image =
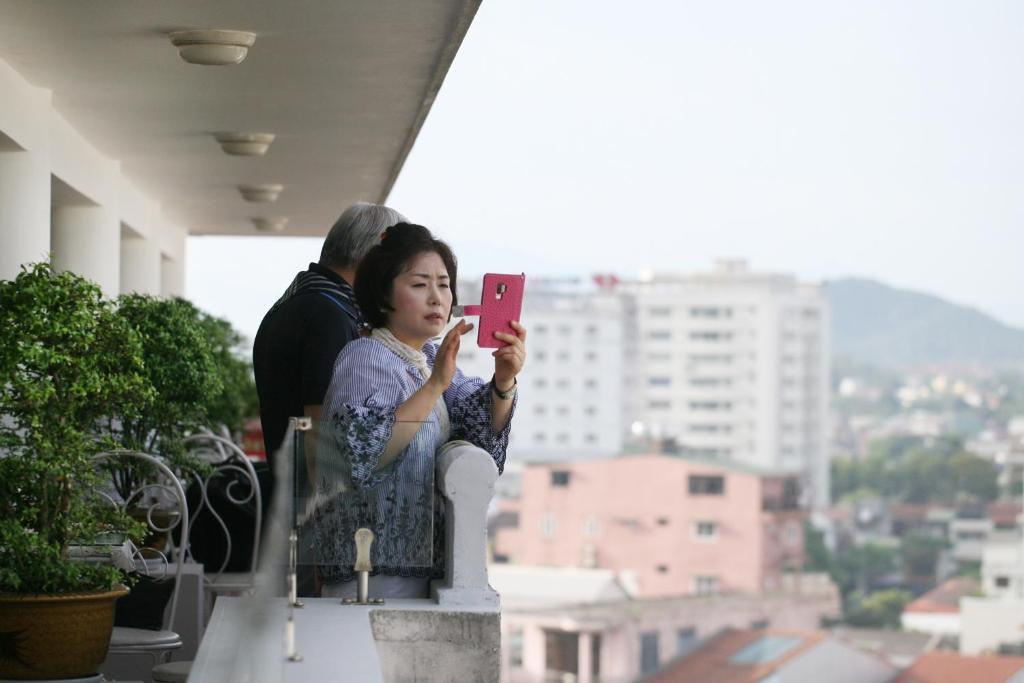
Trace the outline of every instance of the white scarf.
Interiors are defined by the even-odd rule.
[[[425,382],[429,380],[432,371],[427,363],[425,354],[401,341],[386,327],[372,329],[371,336],[398,355],[402,359],[416,367],[420,372]],[[442,442],[448,441],[450,434],[450,421],[443,394],[436,403],[432,412],[437,416],[440,428]]]

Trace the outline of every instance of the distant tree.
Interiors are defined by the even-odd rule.
[[[953,456],[949,463],[956,493],[964,493],[981,501],[990,502],[995,500],[999,496],[998,477],[998,471],[994,463],[967,452],[960,452]]]
[[[832,464],[832,491],[834,500],[841,500],[862,489],[876,491],[886,499],[917,503],[941,502],[952,503],[966,498],[988,503],[998,497],[997,469],[992,463],[964,450],[962,441],[954,437],[925,440],[919,437],[889,437],[872,443],[868,457],[863,460],[836,458]]]
[[[841,586],[845,595],[853,590],[865,593],[882,578],[898,570],[899,566],[899,555],[898,550],[873,543],[868,543],[861,546],[851,546],[838,554],[838,560],[840,575],[843,579]]]
[[[917,534],[908,534],[901,539],[900,553],[904,570],[904,576],[907,581],[921,580],[932,581],[937,577],[937,565],[941,553],[948,545],[948,540]]]
[[[896,589],[888,589],[865,595],[858,593],[851,596],[846,612],[845,621],[851,625],[862,627],[883,628],[900,628],[901,623],[900,618],[904,607],[913,599],[913,595],[908,591]]]

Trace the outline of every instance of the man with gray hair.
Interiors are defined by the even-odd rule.
[[[387,227],[408,220],[395,210],[382,205],[358,203],[343,212],[326,237],[318,263],[310,263],[308,269],[299,273],[285,292],[264,317],[254,341],[253,361],[265,447],[269,466],[270,484],[263,500],[268,501],[274,488],[274,456],[281,446],[291,417],[303,415],[319,418],[322,401],[332,377],[334,361],[346,343],[358,337],[362,321],[352,288],[359,263],[372,246],[379,243],[381,234]]]

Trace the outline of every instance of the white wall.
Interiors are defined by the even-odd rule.
[[[169,223],[157,203],[140,194],[122,173],[118,161],[107,158],[87,140],[53,106],[52,92],[30,84],[8,64],[0,59],[0,93],[4,93],[0,114],[0,279],[14,279],[22,264],[50,259],[56,269],[73,271],[98,283],[108,297],[129,291],[168,295],[184,294],[185,231]]]

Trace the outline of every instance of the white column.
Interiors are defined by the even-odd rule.
[[[70,271],[95,282],[100,286],[105,296],[115,297],[119,292],[120,265],[120,223],[115,210],[100,206],[67,206],[54,208],[51,233],[54,269],[60,271]]]
[[[13,279],[18,273],[22,264],[49,260],[50,247],[50,183],[49,156],[46,151],[2,151],[0,155],[0,257],[0,279]]]
[[[171,258],[166,256],[162,258],[161,277],[161,295],[165,297],[185,297],[185,275],[184,258]]]
[[[578,668],[577,683],[592,683],[593,677],[593,673],[591,670],[591,649],[592,635],[587,632],[580,632],[578,635]]]
[[[185,280],[185,268],[187,233],[173,226],[164,225],[161,237],[162,252],[161,271],[161,294],[165,297],[184,297],[186,293]]]
[[[120,294],[134,293],[158,296],[162,294],[163,266],[159,245],[154,239],[134,235],[122,237],[120,247]]]

